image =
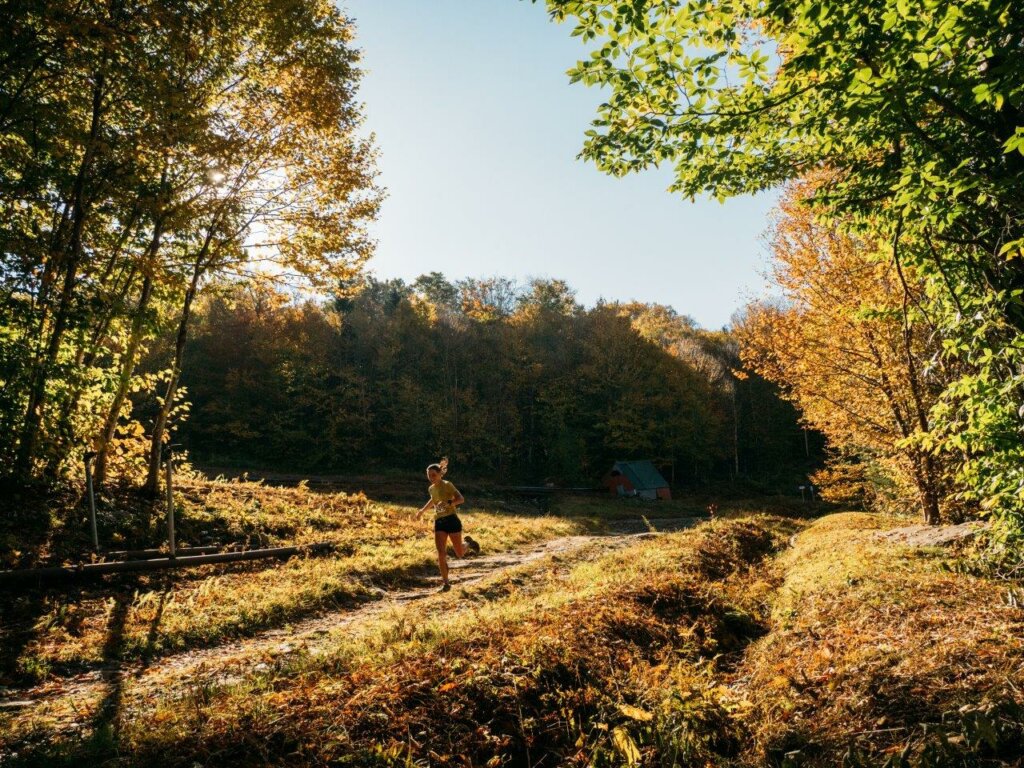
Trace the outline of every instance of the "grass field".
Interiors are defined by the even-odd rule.
[[[467,515],[480,539],[507,547],[510,557],[445,595],[423,588],[433,560],[426,522],[411,519],[409,508],[306,490],[200,484],[183,491],[184,503],[241,531],[257,516],[261,535],[299,540],[327,537],[349,550],[347,557],[309,558],[267,568],[203,572],[173,583],[161,611],[155,589],[133,592],[117,648],[122,659],[141,654],[153,660],[85,688],[61,690],[62,664],[105,658],[104,620],[74,636],[58,621],[22,653],[50,665],[47,697],[33,707],[0,714],[0,751],[12,764],[211,765],[510,765],[891,766],[1012,766],[1024,755],[1024,614],[1021,585],[978,574],[965,548],[911,547],[878,536],[908,521],[851,511],[817,518],[773,515],[755,505],[735,505],[689,530],[661,534],[672,514],[632,515],[600,504],[558,509],[562,517],[480,512]],[[291,616],[337,611],[337,625],[283,653],[264,640],[236,642],[229,666],[174,652],[183,645],[217,646],[228,638],[279,626],[274,642],[289,643]],[[367,573],[378,583],[408,590],[409,600],[371,600]],[[544,540],[573,543],[520,560],[512,552]],[[156,623],[159,649],[145,647]],[[630,519],[630,534],[609,532]]]
[[[415,507],[372,502],[362,495],[313,492],[304,487],[282,488],[247,482],[215,482],[196,480],[181,485],[177,497],[179,542],[197,542],[212,534],[221,541],[267,546],[324,541],[335,544],[335,554],[323,557],[297,557],[285,562],[271,560],[119,578],[89,586],[61,588],[2,598],[3,627],[0,631],[8,683],[26,679],[41,680],[55,670],[66,671],[111,660],[158,655],[253,632],[323,610],[373,599],[379,590],[421,583],[436,570],[431,517],[418,515]],[[602,526],[595,518],[566,519],[520,512],[476,510],[463,515],[472,531],[491,551],[511,550],[533,541],[589,531]],[[148,525],[134,525],[135,537],[113,542],[120,546],[141,546],[161,539],[162,516],[154,513]],[[65,519],[55,527],[55,538],[68,527]],[[72,547],[63,543],[65,556]]]

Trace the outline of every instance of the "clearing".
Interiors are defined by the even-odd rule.
[[[487,550],[483,556],[455,562],[453,591],[438,594],[428,523],[409,518],[409,509],[349,496],[231,483],[193,489],[216,517],[247,496],[263,499],[264,525],[302,539],[308,526],[293,522],[304,505],[320,505],[316,533],[347,541],[351,554],[264,566],[211,569],[192,576],[140,583],[119,612],[114,593],[83,600],[106,600],[108,635],[96,656],[89,621],[75,634],[50,595],[33,639],[21,644],[21,659],[41,659],[5,692],[11,707],[0,712],[0,760],[15,765],[104,764],[125,765],[690,765],[727,766],[1019,765],[1024,744],[1024,615],[1020,583],[994,579],[971,569],[970,538],[948,532],[919,541],[903,519],[847,511],[813,520],[775,515],[741,504],[717,520],[642,517],[658,506],[624,508],[603,517],[551,517],[501,510],[466,515]],[[203,612],[219,618],[210,630],[197,630]],[[152,644],[137,641],[147,621]]]

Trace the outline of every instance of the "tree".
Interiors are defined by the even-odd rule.
[[[574,19],[574,34],[593,44],[592,55],[570,70],[571,79],[609,89],[581,153],[609,173],[623,174],[666,162],[675,168],[674,190],[691,197],[705,193],[718,197],[761,191],[825,166],[834,172],[816,191],[816,201],[863,236],[888,242],[887,260],[913,267],[924,283],[924,294],[908,313],[912,322],[932,322],[945,339],[945,354],[959,362],[959,372],[936,405],[931,432],[919,435],[920,450],[959,456],[961,482],[986,508],[1021,523],[1024,517],[1024,446],[1019,438],[1024,387],[1024,302],[1024,193],[1024,15],[1013,0],[824,2],[656,0],[611,5],[597,0],[547,0],[555,20]]]
[[[137,364],[158,334],[174,339],[151,432],[147,488],[155,492],[161,453],[178,390],[193,305],[211,278],[326,286],[354,275],[372,247],[364,225],[376,215],[381,193],[374,187],[373,147],[358,135],[361,113],[354,94],[359,75],[351,23],[333,7],[318,0],[175,1],[141,4],[102,1],[72,4],[7,0],[0,7],[11,28],[0,44],[0,269],[3,279],[0,345],[0,466],[17,480],[54,476],[79,460],[90,445],[97,450],[97,479],[103,481],[117,433],[129,417]]]
[[[950,375],[941,367],[925,372],[940,350],[926,328],[909,324],[906,301],[918,301],[924,296],[921,282],[912,271],[900,277],[894,264],[878,258],[873,249],[885,250],[885,244],[856,239],[844,233],[838,225],[818,218],[816,209],[806,204],[818,183],[817,178],[789,185],[781,203],[771,233],[774,283],[783,292],[780,303],[753,305],[738,325],[745,361],[767,378],[776,382],[799,408],[806,423],[825,434],[833,448],[882,467],[902,488],[915,490],[918,505],[926,522],[938,523],[946,478],[939,459],[921,448],[917,438],[931,430],[929,414]]]
[[[193,301],[205,275],[221,269],[246,275],[253,260],[277,265],[276,279],[296,277],[319,287],[347,279],[370,253],[364,222],[375,217],[380,197],[373,191],[373,155],[369,144],[354,134],[362,118],[351,87],[358,77],[350,23],[335,9],[320,3],[288,4],[286,18],[273,0],[253,25],[251,18],[238,33],[247,42],[231,69],[231,79],[205,103],[209,122],[218,129],[206,163],[214,189],[197,242],[187,260],[191,264],[182,303],[170,373],[154,423],[145,490],[156,494],[162,447],[179,380]],[[252,243],[247,237],[253,230],[263,233],[266,239]]]
[[[6,342],[4,385],[11,424],[4,432],[4,467],[26,476],[38,459],[52,460],[59,443],[56,420],[47,421],[53,405],[70,398],[74,390],[86,386],[72,348],[76,338],[89,336],[85,309],[95,294],[95,279],[118,266],[116,259],[95,258],[90,235],[94,229],[106,236],[117,221],[119,183],[131,174],[115,139],[132,125],[119,125],[111,107],[120,98],[139,95],[139,80],[122,65],[133,52],[124,33],[136,21],[126,9],[85,6],[65,10],[60,4],[7,2],[0,11],[15,22],[0,51],[3,103],[0,188],[4,217],[1,233],[5,290],[4,322]]]
[[[430,307],[433,317],[450,321],[454,315],[460,312],[459,291],[456,285],[452,283],[440,272],[432,272],[418,277],[411,286],[414,293],[423,304]]]
[[[519,312],[528,314],[539,313],[551,313],[565,315],[570,315],[581,309],[576,300],[575,291],[563,280],[551,280],[535,278],[530,281],[526,290],[518,296],[517,307]]]
[[[468,317],[476,320],[489,321],[504,320],[512,314],[516,306],[519,290],[514,280],[501,277],[480,278],[467,278],[459,282],[458,287],[462,312]]]

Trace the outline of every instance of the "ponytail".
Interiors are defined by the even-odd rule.
[[[448,466],[448,458],[444,457],[438,463],[432,464],[427,467],[427,471],[435,470],[440,473],[442,477],[447,474]]]

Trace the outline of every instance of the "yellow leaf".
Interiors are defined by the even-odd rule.
[[[632,738],[624,728],[618,727],[612,731],[612,739],[615,748],[623,758],[627,765],[635,765],[640,762],[641,755],[639,750]]]
[[[619,711],[624,715],[632,719],[644,722],[650,722],[653,718],[653,714],[642,709],[626,704],[619,704],[618,707]]]

